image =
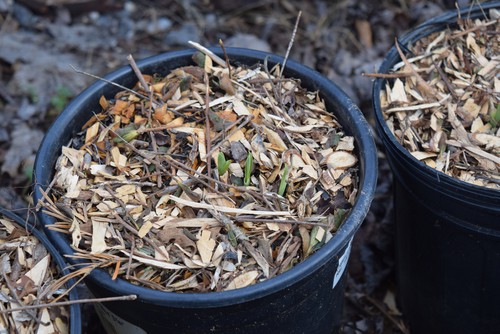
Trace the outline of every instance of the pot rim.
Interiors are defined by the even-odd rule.
[[[93,270],[89,276],[97,284],[118,294],[136,294],[139,301],[165,306],[201,308],[226,306],[260,298],[285,289],[311,273],[335,256],[339,257],[341,252],[352,239],[367,213],[375,191],[377,172],[377,153],[370,127],[359,109],[345,93],[335,84],[317,72],[292,60],[287,60],[285,74],[296,78],[299,73],[302,78],[308,77],[314,83],[315,89],[319,90],[322,98],[335,104],[337,111],[342,109],[352,126],[360,159],[361,172],[357,199],[349,215],[331,240],[315,253],[286,272],[265,281],[246,287],[228,291],[200,293],[182,293],[161,291],[135,285],[120,278],[113,281],[108,273],[100,269]],[[53,145],[57,145],[49,134],[67,125],[69,119],[76,115],[80,104],[85,100],[91,98],[98,99],[99,94],[108,84],[103,81],[97,81],[82,92],[66,107],[48,131],[39,148],[34,167],[34,179],[38,182],[33,195],[36,204],[42,198],[40,187],[48,185],[47,178],[52,172],[53,166],[46,166],[44,159]],[[267,57],[270,64],[283,63],[284,58],[269,53],[248,49],[227,47],[226,50],[230,58],[238,58],[233,63],[244,63],[238,59],[245,59],[254,63],[261,62]],[[176,58],[191,57],[195,49],[167,52],[138,61],[137,65],[141,69],[160,63],[175,62]],[[64,254],[74,254],[67,239],[62,233],[46,230],[48,236]],[[126,75],[135,75],[129,66],[124,66],[106,75],[104,79],[113,82]],[[53,219],[39,210],[38,215],[44,226],[53,223]],[[215,53],[221,56],[221,50],[211,49]]]

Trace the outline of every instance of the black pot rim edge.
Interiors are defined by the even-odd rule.
[[[99,269],[92,271],[90,278],[97,283],[106,288],[119,294],[137,294],[139,301],[167,306],[204,308],[230,305],[263,297],[292,284],[307,273],[313,272],[330,258],[328,254],[336,254],[346,247],[366,215],[369,209],[373,196],[376,184],[377,172],[377,153],[370,127],[359,109],[345,93],[335,84],[317,72],[292,60],[287,60],[286,71],[296,71],[313,79],[317,85],[320,92],[322,88],[327,88],[333,95],[340,96],[338,103],[339,107],[344,108],[350,118],[354,119],[360,128],[356,141],[360,144],[358,148],[364,162],[364,176],[360,183],[359,191],[356,202],[346,220],[330,241],[314,254],[288,271],[268,280],[247,287],[229,291],[202,293],[182,293],[158,291],[135,285],[119,278],[114,281],[110,280],[110,275],[103,270]],[[108,83],[101,81],[97,81],[86,89],[72,101],[54,123],[48,133],[61,126],[64,122],[62,118],[72,118],[77,105],[83,100],[100,91]],[[195,50],[190,48],[185,50],[168,52],[147,58],[137,62],[139,68],[161,61],[164,62],[179,57],[191,56]],[[273,62],[283,62],[283,58],[269,53],[240,48],[227,48],[228,53],[232,56],[256,57],[262,60],[267,57]],[[65,254],[74,254],[68,242],[62,234],[50,230],[46,230],[47,235],[53,240],[57,240],[56,245]],[[50,150],[46,136],[40,146],[35,163],[34,174],[34,179],[38,180],[44,166],[38,159]],[[103,77],[109,81],[114,81],[118,77],[131,72],[130,66],[124,66]],[[38,185],[34,192],[35,204],[42,198]],[[42,214],[40,218],[45,226],[47,216]]]
[[[379,131],[383,131],[383,137],[387,139],[386,143],[394,148],[399,157],[404,159],[411,164],[418,165],[423,174],[437,182],[441,182],[448,185],[457,190],[462,189],[473,195],[477,195],[497,197],[500,196],[500,190],[479,186],[459,180],[428,166],[411,155],[410,152],[399,143],[387,125],[382,113],[379,95],[386,80],[382,78],[375,79],[372,87],[373,107],[377,122],[380,126]],[[399,42],[404,45],[410,42],[412,43],[424,36],[428,35],[434,32],[443,30],[448,25],[456,21],[457,14],[456,11],[451,11],[423,23],[399,39]],[[481,8],[484,10],[500,7],[500,1],[493,1],[460,10],[460,14],[465,18],[473,11],[479,11],[476,16],[482,16]],[[379,69],[378,73],[386,73],[397,63],[392,60],[399,55],[394,45],[386,55]],[[444,189],[439,191],[446,192]]]
[[[28,232],[34,235],[44,246],[51,255],[52,258],[63,275],[70,274],[66,263],[63,258],[58,252],[43,233],[30,224],[27,224],[21,217],[6,209],[0,206],[0,214],[14,221],[22,227],[28,230]],[[70,307],[70,333],[74,334],[81,333],[81,309],[80,304],[72,304]],[[69,296],[71,300],[75,301],[79,299],[78,293],[75,286],[69,293]],[[65,284],[69,287],[73,286],[74,280],[70,280]]]

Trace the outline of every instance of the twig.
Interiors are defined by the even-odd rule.
[[[414,74],[411,72],[399,72],[397,73],[362,73],[361,75],[366,77],[381,78],[399,78],[412,76]]]
[[[215,62],[219,65],[223,67],[223,68],[227,68],[225,61],[208,49],[204,47],[198,43],[192,41],[188,41],[188,43],[201,52],[208,56]]]
[[[232,218],[237,221],[246,222],[253,222],[274,223],[292,224],[303,225],[308,225],[326,227],[332,227],[328,224],[315,222],[305,221],[298,221],[290,219],[278,219],[272,218],[274,219],[258,218],[253,218],[246,216],[236,216]]]
[[[431,60],[438,73],[443,81],[447,87],[449,91],[456,100],[458,97],[453,87],[447,78],[445,74],[438,64],[431,58]]]
[[[149,94],[151,93],[151,91],[146,82],[145,79],[137,65],[132,55],[130,53],[127,57],[127,59],[129,63],[140,82],[144,90]]]
[[[469,33],[486,27],[494,24],[498,24],[499,20],[498,18],[497,20],[493,20],[489,22],[479,25],[477,25],[468,29],[465,30],[451,35],[450,38],[454,39],[455,38],[460,37]]]
[[[399,46],[399,42],[396,38],[395,43],[395,45],[398,52],[402,60],[415,77],[417,81],[417,84],[421,89],[423,91],[429,96],[432,97],[437,98],[437,94],[435,90],[431,87],[428,84],[417,72],[411,65],[410,63],[401,50]]]
[[[210,94],[209,96],[210,89],[209,84],[209,80],[207,72],[204,72],[204,78],[206,83],[206,87],[205,94],[206,92],[205,101],[205,131],[206,151],[209,152],[211,151],[211,138],[210,119],[209,115],[210,109]],[[207,169],[207,173],[211,178],[211,163],[212,157],[208,154],[205,155]],[[199,157],[202,158],[204,157]]]
[[[375,307],[381,311],[383,315],[399,328],[400,331],[405,334],[409,334],[409,332],[407,328],[401,322],[397,320],[382,307],[379,303],[379,302],[367,295],[364,295],[365,298],[372,303]]]
[[[283,74],[286,64],[288,58],[292,47],[294,42],[294,41],[301,15],[302,15],[302,11],[299,11],[295,24],[290,41],[287,49],[283,63],[280,74],[280,79],[283,75]]]
[[[22,311],[44,308],[66,306],[75,304],[92,303],[98,303],[118,301],[132,301],[137,299],[137,295],[126,295],[124,296],[108,297],[100,298],[82,299],[50,303],[44,304],[23,306],[15,308],[4,310],[0,310],[0,314],[13,313],[11,312]]]
[[[16,292],[16,289],[12,286],[9,278],[4,271],[3,273],[2,271],[2,275],[7,286],[7,287],[10,291],[14,299],[17,303],[22,305],[23,303],[20,299]],[[34,313],[30,312],[26,312],[32,319],[35,322],[40,324],[40,323],[44,324]],[[13,312],[11,311],[16,309],[14,308],[15,309],[1,310],[0,309],[0,314]]]
[[[125,90],[137,96],[146,100],[150,100],[149,99],[148,97],[133,90],[124,86],[114,82],[106,79],[75,68],[72,64],[70,67],[77,73],[86,75],[91,77],[105,82]]]
[[[186,200],[169,194],[169,199],[175,202],[180,204],[189,206],[193,208],[207,209],[211,209],[220,212],[238,214],[256,215],[257,216],[261,215],[264,216],[287,216],[292,214],[288,211],[264,211],[244,209],[234,208],[224,206],[220,206],[204,203],[199,203],[192,201]]]
[[[126,272],[126,276],[125,276],[128,281],[130,278],[130,273],[132,262],[132,256],[131,256],[135,247],[135,238],[132,237],[131,240],[131,250],[130,255],[128,259],[128,263]]]
[[[211,156],[215,150],[216,150],[229,138],[248,123],[252,118],[251,117],[247,117],[244,122],[241,123],[237,128],[233,130],[222,140],[215,145],[208,151],[207,156]],[[236,122],[232,124],[226,129],[226,131],[221,132],[214,138],[214,142],[217,139],[231,128],[237,124],[237,122]]]
[[[203,178],[211,182],[213,182],[226,188],[233,188],[240,191],[249,193],[258,197],[264,196],[258,192],[253,191],[248,187],[231,185],[208,176],[183,164],[178,161],[167,155],[164,155],[161,157],[168,161],[165,162],[169,163],[187,172],[195,174],[188,176],[192,178],[196,175],[200,177],[195,179],[197,182],[201,183],[213,191],[219,194],[233,203],[235,201],[225,194],[215,189],[210,185],[200,179]]]
[[[231,68],[228,55],[227,54],[224,43],[221,38],[220,40],[219,38],[219,44],[221,47],[223,51],[226,63],[228,70],[228,74],[230,78],[231,76]]]

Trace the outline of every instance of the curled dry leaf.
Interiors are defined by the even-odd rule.
[[[493,16],[489,18],[471,20],[462,18],[458,23],[458,28],[434,33],[416,42],[410,49],[414,57],[408,60],[400,51],[404,64],[395,65],[396,73],[413,73],[406,80],[397,79],[387,84],[385,91],[381,92],[381,104],[387,124],[398,140],[416,158],[429,166],[458,179],[477,185],[500,190],[500,82],[498,78],[500,71],[500,26],[498,18]]]
[[[116,277],[126,278],[135,284],[166,291],[189,292],[222,291],[244,287],[279,275],[305,259],[329,240],[343,220],[334,217],[345,217],[357,193],[358,170],[353,137],[346,135],[334,116],[326,109],[319,92],[306,91],[294,78],[278,78],[280,65],[268,70],[257,64],[252,70],[244,66],[228,68],[210,60],[209,56],[198,54],[195,58],[200,65],[175,69],[165,76],[144,74],[144,78],[152,95],[152,101],[141,83],[133,88],[138,94],[128,91],[119,92],[113,99],[100,98],[101,111],[86,124],[81,138],[65,148],[57,163],[53,197],[57,205],[46,201],[41,205],[59,221],[51,228],[70,232],[68,236],[79,257],[92,260],[95,267],[105,267]]]

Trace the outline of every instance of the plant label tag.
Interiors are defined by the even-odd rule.
[[[337,269],[334,276],[333,281],[332,289],[336,288],[335,287],[338,283],[344,272],[346,268],[351,250],[352,238],[351,238],[346,249],[345,250],[343,255],[339,258],[338,265]]]

